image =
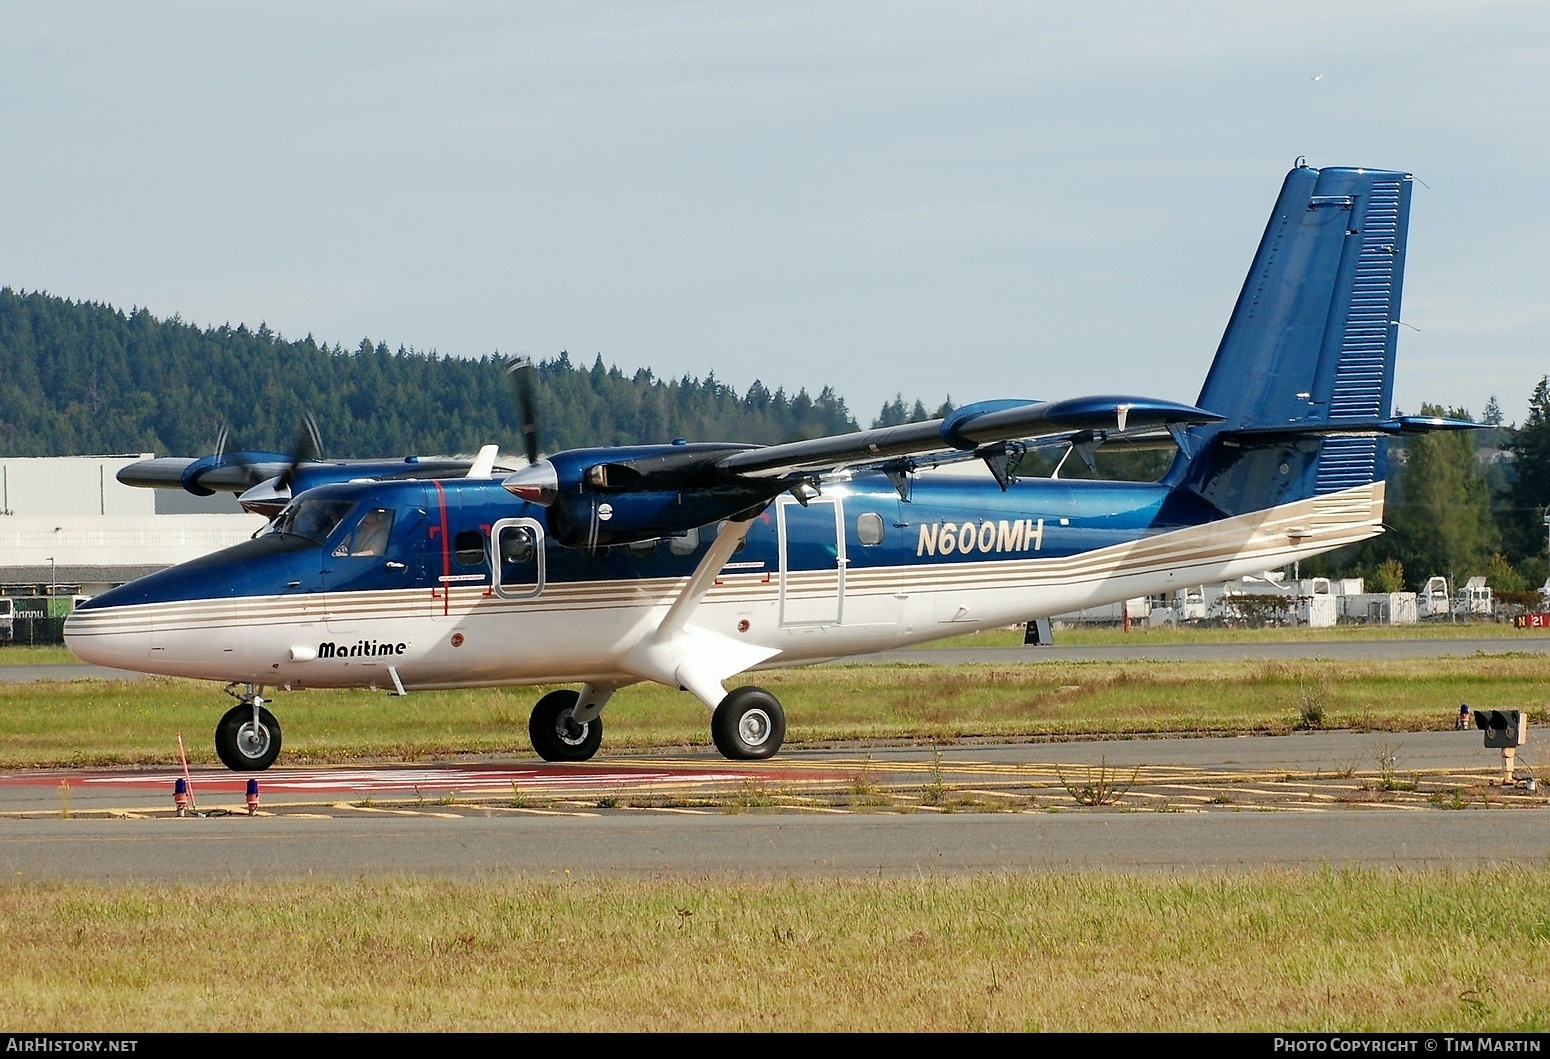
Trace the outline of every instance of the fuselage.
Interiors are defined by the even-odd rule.
[[[674,537],[594,548],[561,547],[546,536],[544,509],[514,499],[492,480],[350,482],[308,490],[272,528],[253,540],[114,589],[82,604],[65,625],[69,649],[88,662],[138,671],[271,686],[419,688],[575,682],[630,683],[618,663],[659,623],[707,551],[715,525]],[[1160,484],[1026,479],[1003,491],[987,476],[919,475],[906,502],[883,474],[865,474],[831,485],[804,505],[785,493],[758,516],[689,621],[698,628],[775,652],[764,665],[797,664],[880,650],[1251,573],[1370,536],[1381,529],[1382,482],[1229,518],[1191,492]],[[391,512],[391,532],[374,551],[363,543],[368,512]]]

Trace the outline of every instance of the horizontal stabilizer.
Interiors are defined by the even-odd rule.
[[[1403,416],[1384,419],[1351,417],[1289,426],[1282,425],[1223,430],[1215,436],[1221,440],[1240,444],[1244,443],[1314,437],[1361,436],[1420,434],[1441,431],[1486,429],[1486,424],[1435,416]]]

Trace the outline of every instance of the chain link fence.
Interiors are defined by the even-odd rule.
[[[64,616],[51,617],[40,613],[30,612],[17,612],[12,619],[8,642],[20,645],[46,645],[63,643]],[[0,643],[6,642],[5,629],[0,625]]]

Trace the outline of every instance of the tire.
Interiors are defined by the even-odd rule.
[[[267,709],[260,707],[258,714],[258,729],[253,728],[253,707],[250,703],[236,705],[222,717],[215,730],[215,747],[218,757],[227,768],[235,772],[262,771],[274,764],[280,752],[282,740],[280,727],[276,719]]]
[[[561,689],[543,696],[535,705],[530,716],[529,733],[534,750],[545,760],[555,762],[577,762],[589,760],[598,752],[602,739],[602,723],[599,717],[577,727],[573,719],[574,711],[579,699],[579,693],[573,690]]]
[[[713,741],[724,757],[733,760],[757,760],[772,757],[781,747],[785,732],[785,719],[783,709],[774,695],[761,688],[749,686],[736,689],[725,696],[713,713],[711,726]]]

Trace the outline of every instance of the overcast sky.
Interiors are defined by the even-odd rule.
[[[1294,161],[1404,169],[1416,174],[1395,402],[1406,412],[1429,400],[1481,411],[1491,394],[1519,421],[1550,354],[1550,5],[1536,2],[844,3],[83,3],[0,0],[0,284],[210,324],[245,322],[352,348],[363,337],[456,356],[519,352],[610,364],[814,392],[831,384],[865,427],[894,393],[928,402],[1126,392],[1193,401],[1283,177]]]

